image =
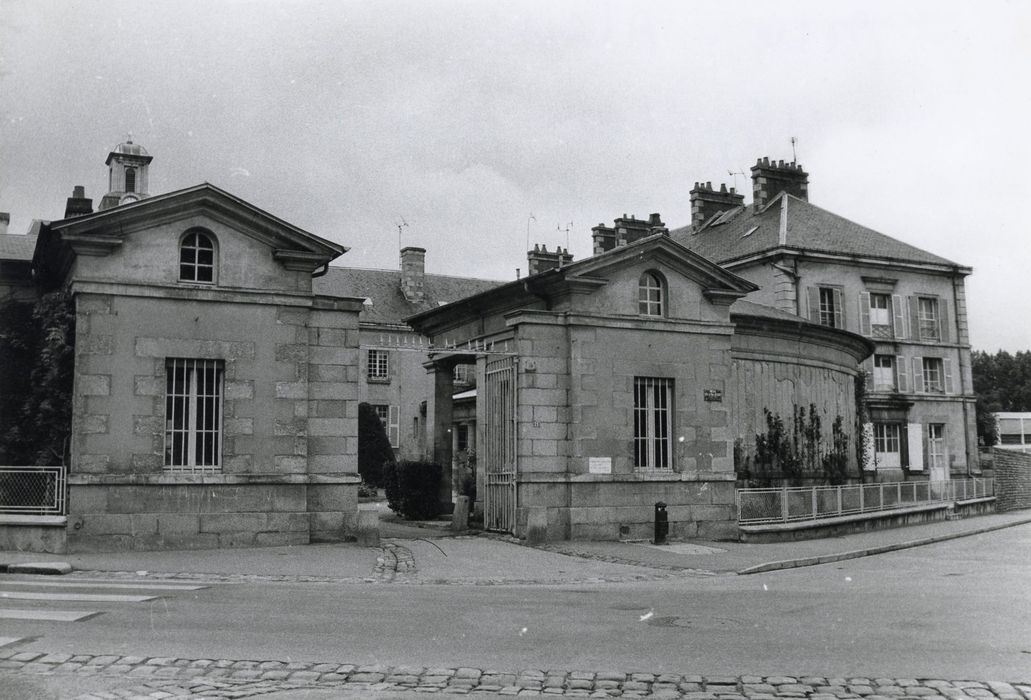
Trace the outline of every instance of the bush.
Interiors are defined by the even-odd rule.
[[[364,484],[377,488],[384,486],[383,475],[383,469],[386,464],[395,462],[394,454],[389,442],[384,425],[371,404],[361,402],[358,408],[358,470]]]
[[[417,461],[402,461],[385,464],[383,475],[388,506],[395,512],[407,520],[423,520],[435,517],[439,512],[439,489],[443,471],[439,464]]]

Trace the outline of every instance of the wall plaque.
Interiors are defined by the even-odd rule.
[[[589,473],[594,474],[612,474],[612,461],[610,457],[589,457]]]
[[[723,396],[722,390],[705,389],[707,390],[703,390],[703,395],[704,401],[709,402],[722,402]]]

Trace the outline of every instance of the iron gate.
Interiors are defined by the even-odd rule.
[[[484,474],[485,484],[484,507],[484,522],[486,529],[514,533],[516,508],[516,424],[517,418],[516,375],[517,359],[512,356],[488,360],[486,365],[484,398],[485,404],[485,427]]]

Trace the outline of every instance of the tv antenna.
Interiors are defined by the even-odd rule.
[[[733,182],[735,182],[733,186],[736,192],[737,186],[737,176],[740,175],[744,178],[745,173],[742,171],[734,171],[728,169],[728,174],[734,178]]]
[[[573,222],[568,222],[563,230],[562,225],[557,225],[557,232],[565,232],[566,236],[566,251],[568,251],[569,245],[569,234],[573,226]]]
[[[797,157],[795,148],[797,143],[797,138],[793,136],[789,138],[792,148],[792,161],[797,163]]]
[[[398,248],[400,252],[402,241],[402,229],[410,226],[409,225],[402,215],[399,222],[394,222],[398,230],[398,242],[399,240]],[[400,257],[399,259],[399,269],[401,266]]]

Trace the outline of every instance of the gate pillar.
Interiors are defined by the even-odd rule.
[[[427,424],[431,446],[431,460],[441,466],[442,474],[439,495],[439,501],[442,513],[450,513],[453,507],[452,431],[455,357],[433,359],[424,365],[433,379],[433,395],[427,405]]]

